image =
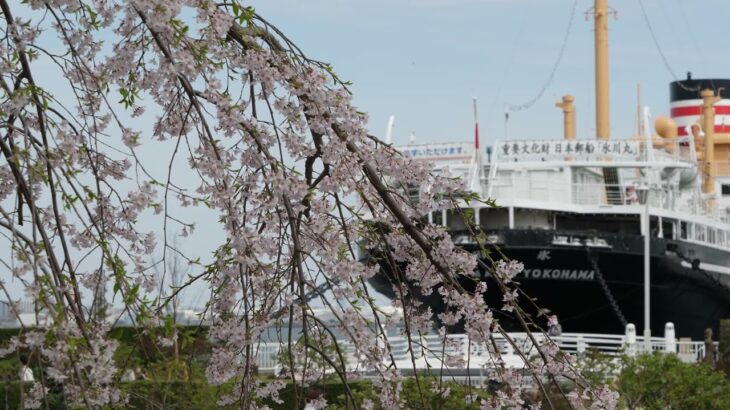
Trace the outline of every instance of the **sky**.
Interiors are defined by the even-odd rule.
[[[482,145],[486,145],[504,137],[537,139],[562,137],[562,114],[553,104],[566,92],[576,96],[578,138],[594,137],[593,18],[585,19],[593,0],[254,0],[243,3],[253,5],[262,17],[277,26],[311,58],[331,63],[342,79],[351,81],[355,104],[370,115],[370,132],[384,137],[389,115],[395,115],[394,143],[407,144],[410,132],[415,132],[417,143],[468,141],[473,138],[472,96],[478,97]],[[641,84],[641,101],[656,114],[668,113],[668,84],[675,78],[664,65],[647,27],[637,0],[609,1],[617,16],[609,21],[610,77],[612,136],[623,139],[633,134],[637,100],[637,84]],[[691,70],[695,77],[730,78],[729,36],[721,36],[720,26],[708,17],[729,15],[730,7],[728,0],[705,0],[700,8],[691,0],[643,0],[657,39],[672,71],[682,78]],[[221,227],[202,210],[185,210],[186,220],[198,223],[194,237],[181,240],[180,248],[190,257],[210,258],[210,238],[221,238]],[[511,113],[508,127],[504,127],[504,105],[516,105],[532,100],[547,82],[545,93],[530,109]],[[183,305],[198,305],[205,300],[202,288],[184,295]],[[565,39],[574,3],[576,8],[563,54],[552,81],[547,83]],[[157,143],[155,150],[174,149]],[[150,230],[161,227],[149,221]],[[154,112],[146,114],[151,125]],[[53,77],[40,79],[52,84]],[[167,164],[158,164],[162,173]],[[159,155],[156,150],[144,155]],[[184,172],[175,177],[185,179]]]
[[[381,136],[385,134],[389,115],[395,115],[394,143],[405,144],[411,132],[415,132],[417,142],[442,142],[470,140],[473,135],[472,96],[478,97],[482,145],[504,137],[507,131],[509,138],[560,138],[562,134],[562,114],[553,104],[565,93],[576,96],[578,138],[595,138],[593,20],[585,15],[593,6],[593,0],[578,0],[563,58],[543,96],[530,109],[511,113],[507,128],[504,119],[505,104],[521,104],[533,99],[547,81],[561,48],[575,0],[254,0],[248,2],[267,20],[280,28],[312,58],[331,63],[341,78],[352,81],[355,104],[370,115],[370,132]],[[608,1],[617,16],[609,20],[609,52],[612,137],[627,138],[634,133],[637,102],[637,85],[641,85],[641,103],[649,106],[654,115],[667,115],[669,108],[669,83],[675,79],[663,63],[647,27],[637,0]],[[730,78],[730,36],[721,36],[723,19],[715,20],[712,16],[727,16],[730,9],[728,0],[643,0],[648,17],[671,70],[682,80],[690,70],[695,78]]]

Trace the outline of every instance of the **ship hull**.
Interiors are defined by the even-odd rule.
[[[597,234],[590,232],[560,232],[544,230],[503,230],[488,233],[499,242],[491,247],[495,259],[498,251],[506,257],[524,262],[525,270],[514,279],[539,308],[534,307],[523,295],[521,304],[539,325],[546,326],[546,318],[539,315],[543,308],[558,316],[564,332],[609,333],[624,333],[624,323],[634,323],[640,334],[644,326],[644,239],[640,235],[602,234],[603,246],[586,243],[586,239],[594,238]],[[661,238],[651,238],[651,326],[653,336],[663,335],[666,322],[674,323],[677,336],[701,339],[706,328],[712,328],[717,336],[720,318],[730,318],[730,275],[716,270],[730,266],[730,254],[725,251],[693,243]],[[508,330],[522,330],[512,315],[502,310],[502,295],[492,277],[486,272],[479,272],[479,277],[461,278],[460,282],[466,289],[473,289],[476,279],[488,283],[486,299],[503,327]],[[393,297],[391,281],[393,273],[385,269],[369,281],[379,291],[389,297]],[[436,313],[443,311],[444,306],[435,293],[423,301]],[[472,244],[461,244],[464,249],[476,252],[478,248]],[[563,241],[556,241],[557,237],[568,238],[567,244]]]

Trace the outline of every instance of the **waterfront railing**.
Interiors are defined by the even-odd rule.
[[[482,373],[498,366],[519,369],[526,368],[526,362],[537,356],[539,346],[555,346],[563,353],[579,357],[595,352],[609,357],[623,355],[631,356],[646,353],[647,345],[643,337],[636,335],[635,329],[630,323],[625,334],[564,333],[558,336],[549,336],[545,334],[510,333],[493,335],[494,342],[488,345],[472,342],[466,334],[410,336],[388,337],[388,354],[382,359],[385,364],[393,364],[402,371],[432,371],[440,369],[456,374],[469,374]],[[702,361],[706,354],[705,342],[674,338],[673,326],[668,323],[666,336],[652,337],[648,344],[652,352],[675,354],[683,361],[689,363]],[[260,372],[279,374],[285,366],[281,359],[285,357],[286,343],[261,343],[258,347],[256,362]],[[339,343],[344,355],[348,372],[366,372],[374,370],[353,345],[343,341]],[[713,351],[718,345],[714,342]]]

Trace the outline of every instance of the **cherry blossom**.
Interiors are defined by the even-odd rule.
[[[395,366],[385,326],[403,323],[402,334],[416,344],[420,336],[437,328],[446,345],[451,326],[461,326],[471,342],[488,346],[493,333],[503,331],[485,301],[486,283],[464,290],[457,279],[494,271],[507,309],[524,319],[526,332],[540,331],[522,312],[515,276],[524,268],[518,261],[487,261],[455,245],[446,229],[423,221],[431,210],[457,209],[466,191],[462,181],[447,175],[433,175],[429,164],[411,160],[367,132],[367,116],[355,106],[346,84],[329,65],[309,57],[278,28],[239,1],[179,0],[101,0],[84,3],[66,0],[0,1],[0,228],[9,251],[0,258],[50,321],[0,347],[2,356],[27,348],[37,352],[49,378],[63,384],[64,396],[72,407],[121,406],[127,399],[118,385],[121,374],[113,358],[119,344],[110,337],[109,309],[121,305],[137,330],[162,348],[174,348],[179,341],[168,311],[178,290],[208,288],[205,316],[212,350],[205,374],[210,385],[235,384],[233,392],[219,402],[253,409],[265,397],[277,401],[284,382],[261,383],[254,375],[256,350],[266,329],[285,321],[302,323],[298,340],[283,340],[291,366],[295,357],[307,359],[301,372],[293,365],[285,376],[309,384],[326,373],[308,358],[317,358],[344,383],[349,382],[345,361],[340,353],[345,346],[331,332],[336,330],[359,359],[358,365],[374,374],[373,384],[382,408],[403,408],[403,375]],[[197,237],[199,221],[184,211],[193,209],[219,224],[221,235],[200,240],[211,247],[207,257],[187,258],[192,272],[179,289],[171,289],[153,271],[174,255],[188,256],[172,242],[173,237]],[[562,376],[576,381],[592,400],[615,408],[613,392],[588,385],[554,345],[535,344],[541,363],[529,369],[537,385],[556,384]],[[387,271],[395,278],[393,306],[403,310],[402,319],[386,315],[375,303],[366,280]],[[518,375],[495,365],[494,377],[511,387],[481,405],[491,408],[523,405]],[[26,407],[40,406],[46,386],[38,382],[27,396]],[[438,315],[418,300],[427,297],[440,297],[446,310]],[[327,326],[313,313],[315,304],[328,308],[336,322]],[[419,186],[419,198],[410,198],[403,189]],[[19,298],[0,285],[13,307]],[[314,406],[327,406],[323,397]]]

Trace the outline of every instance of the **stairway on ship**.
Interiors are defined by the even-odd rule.
[[[616,168],[603,168],[603,172],[605,189],[606,198],[609,205],[620,205],[624,204],[623,191],[620,186],[619,182],[618,169]]]

